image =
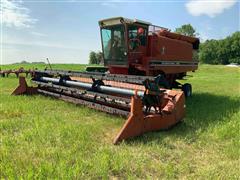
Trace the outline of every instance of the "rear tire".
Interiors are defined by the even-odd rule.
[[[182,90],[184,93],[186,98],[193,96],[192,95],[192,88],[191,84],[187,83],[183,85],[182,86]]]

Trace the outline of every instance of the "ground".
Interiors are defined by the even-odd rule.
[[[186,101],[187,114],[184,121],[170,130],[150,133],[129,141],[124,142],[116,146],[112,144],[113,138],[124,123],[124,119],[101,112],[39,95],[35,96],[14,96],[10,95],[19,82],[14,75],[8,78],[0,78],[0,132],[1,140],[0,153],[1,157],[0,166],[0,177],[9,179],[24,178],[57,178],[70,179],[74,178],[103,179],[125,178],[134,179],[173,179],[177,178],[184,179],[239,179],[240,173],[240,128],[240,70],[236,67],[201,65],[198,71],[190,74],[184,82],[192,83],[193,89],[193,96]],[[53,65],[54,68],[82,70],[85,66],[79,65]],[[2,69],[15,68],[11,66],[1,66]],[[29,68],[33,65],[20,65]],[[44,69],[44,64],[38,67]]]

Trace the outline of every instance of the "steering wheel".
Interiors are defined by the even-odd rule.
[[[141,46],[141,41],[137,38],[131,38],[133,39],[129,39],[129,49],[132,50],[136,49],[137,47]]]

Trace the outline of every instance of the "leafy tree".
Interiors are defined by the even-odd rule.
[[[237,61],[238,58],[238,63],[240,64],[239,60],[240,58],[240,31],[238,31],[234,33],[230,38],[229,42],[230,50],[230,55],[231,53],[230,59],[233,59],[233,61]]]
[[[98,64],[103,64],[103,53],[99,51],[99,52],[96,53],[97,63]]]
[[[218,49],[218,41],[216,40],[207,40],[206,42],[201,44],[200,47],[200,49],[199,58],[201,62],[209,64],[218,64],[217,56],[216,52]]]
[[[99,64],[103,62],[103,53],[99,51],[100,52],[97,52],[91,51],[89,55],[89,64]]]
[[[176,33],[188,36],[195,37],[199,34],[195,32],[197,31],[191,26],[193,25],[190,24],[184,24],[186,25],[182,25],[181,27],[175,29],[175,31]]]
[[[240,64],[240,31],[237,31],[230,36],[224,39],[220,40],[208,40],[200,45],[200,49],[199,58],[201,62],[211,64],[223,64],[236,63]]]
[[[232,63],[240,64],[240,57],[236,57],[236,58],[229,59],[229,62]]]
[[[97,62],[96,53],[93,51],[91,51],[89,55],[89,64],[97,64]]]

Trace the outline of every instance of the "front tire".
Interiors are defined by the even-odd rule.
[[[187,83],[183,85],[182,86],[182,90],[184,93],[186,98],[193,96],[192,95],[192,88],[191,84]]]

